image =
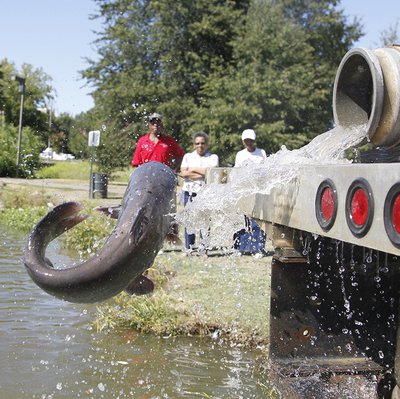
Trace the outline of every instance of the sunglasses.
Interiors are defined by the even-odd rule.
[[[154,120],[150,120],[149,123],[152,124],[160,124],[161,122],[161,120],[157,119],[152,119]]]

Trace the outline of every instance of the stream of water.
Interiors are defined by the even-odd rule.
[[[94,331],[91,324],[96,312],[95,305],[70,304],[52,297],[41,290],[31,281],[21,262],[23,248],[26,237],[16,232],[0,228],[0,266],[1,280],[0,303],[0,397],[5,399],[110,398],[114,399],[133,398],[138,399],[217,398],[265,398],[264,376],[261,365],[264,360],[258,351],[248,350],[235,346],[224,345],[210,338],[199,339],[191,337],[161,338],[150,335],[140,335],[131,330],[100,332]],[[60,252],[56,243],[52,243],[48,250],[49,257],[57,262],[70,264],[74,261]]]
[[[177,221],[182,224],[189,230],[195,232],[201,231],[209,233],[203,240],[206,245],[210,247],[229,246],[234,233],[243,227],[243,215],[237,205],[240,199],[248,197],[256,193],[263,194],[269,194],[273,188],[284,186],[293,182],[296,178],[301,167],[309,165],[321,165],[345,163],[350,163],[343,156],[346,150],[357,145],[366,138],[366,126],[358,125],[356,127],[345,129],[339,126],[316,137],[308,144],[296,150],[289,150],[284,146],[276,153],[272,154],[261,164],[238,168],[233,168],[231,181],[226,184],[213,183],[204,186],[197,196],[195,201],[191,202],[180,212],[176,216]]]

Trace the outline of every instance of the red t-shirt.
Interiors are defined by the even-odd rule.
[[[132,166],[138,166],[151,161],[157,161],[169,166],[171,162],[171,158],[183,158],[184,152],[173,138],[163,134],[160,135],[156,144],[150,139],[150,133],[149,133],[139,138],[131,163]]]

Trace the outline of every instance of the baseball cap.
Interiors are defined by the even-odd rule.
[[[256,138],[256,134],[254,130],[250,129],[245,129],[242,133],[242,140],[248,139],[255,140]]]
[[[152,113],[149,117],[149,121],[156,120],[154,119],[162,120],[162,116],[158,113]]]

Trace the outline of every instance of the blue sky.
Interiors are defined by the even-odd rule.
[[[0,60],[5,58],[19,69],[24,62],[31,64],[36,68],[41,68],[52,77],[57,96],[54,105],[56,113],[67,112],[74,115],[87,110],[93,106],[93,102],[89,94],[91,87],[85,87],[85,81],[81,80],[78,72],[88,66],[84,57],[97,58],[92,43],[96,37],[92,30],[100,30],[99,22],[89,20],[89,15],[95,13],[95,3],[91,0],[0,0]],[[390,26],[394,27],[398,20],[400,30],[400,0],[341,0],[341,6],[350,20],[355,16],[360,18],[364,26],[365,35],[356,45],[360,46],[374,48],[379,46],[381,32]]]
[[[99,22],[89,20],[89,15],[95,12],[95,3],[91,0],[0,0],[0,60],[5,58],[19,69],[23,63],[30,63],[36,68],[41,68],[53,78],[53,85],[56,89],[55,113],[67,112],[74,115],[87,110],[93,106],[93,101],[89,95],[90,87],[84,87],[85,81],[81,80],[78,71],[85,69],[88,64],[84,61],[85,57],[96,58],[96,53],[91,44],[96,37],[92,30],[99,30]]]

